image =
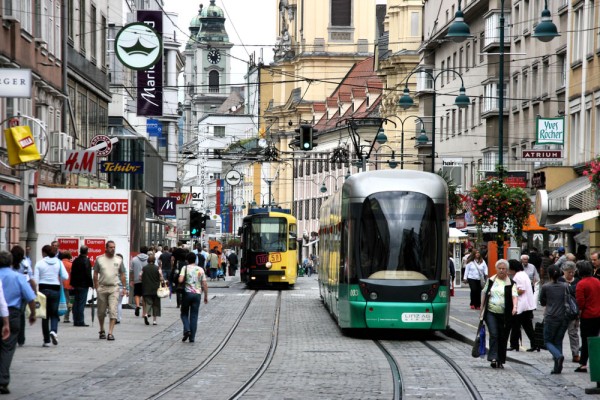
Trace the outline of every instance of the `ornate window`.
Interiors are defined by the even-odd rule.
[[[331,26],[351,26],[352,20],[352,0],[331,0]]]

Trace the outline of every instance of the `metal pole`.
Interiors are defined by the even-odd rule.
[[[268,205],[267,207],[269,213],[271,210],[271,181],[267,181],[268,185]]]
[[[435,137],[436,115],[436,98],[437,94],[435,89],[436,79],[434,79],[433,84],[434,89],[433,92],[433,100],[432,105],[433,103],[432,122],[432,153],[431,158],[432,156],[431,167],[431,172],[435,174]]]
[[[499,71],[498,94],[499,122],[498,123],[499,135],[498,139],[499,155],[498,159],[499,171],[498,170],[499,179],[502,183],[504,177],[503,172],[503,117],[504,95],[504,26],[505,22],[504,5],[504,0],[501,0],[501,11],[499,24],[500,33],[499,31]],[[504,258],[504,227],[503,216],[499,213],[497,220],[497,255],[498,259]]]
[[[361,151],[361,158],[362,168],[362,172],[366,172],[366,157]]]
[[[404,167],[404,120],[400,120],[401,122],[401,169],[405,168]]]

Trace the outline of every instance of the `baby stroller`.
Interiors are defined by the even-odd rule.
[[[216,272],[216,276],[217,282],[220,279],[226,280],[222,269],[218,268]]]

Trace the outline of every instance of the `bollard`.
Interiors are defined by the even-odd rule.
[[[593,388],[586,388],[585,391],[586,394],[600,394],[600,337],[590,337],[586,340],[588,340],[589,367],[589,369],[591,382],[596,382],[597,387]]]

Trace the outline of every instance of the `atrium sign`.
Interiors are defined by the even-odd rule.
[[[536,120],[536,132],[537,144],[557,144],[564,145],[564,117],[552,118],[548,118],[538,117]]]

